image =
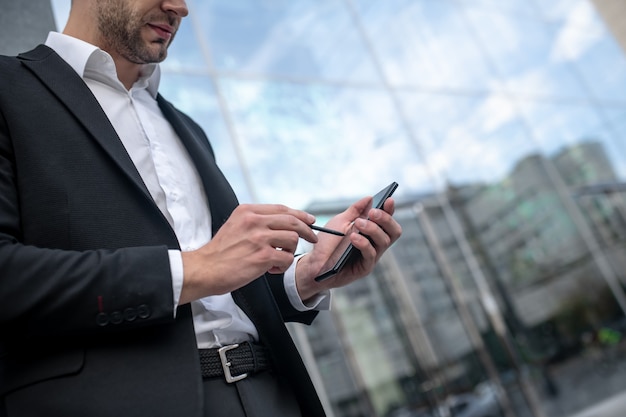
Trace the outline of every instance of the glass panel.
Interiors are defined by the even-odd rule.
[[[57,31],[62,31],[67,21],[69,15],[70,7],[70,0],[51,0],[51,4],[54,18]]]
[[[567,63],[555,59],[554,44],[549,26],[543,21],[517,16],[496,13],[473,8],[468,10],[469,20],[477,34],[482,47],[488,52],[489,58],[505,85],[508,92],[526,96],[534,96],[552,98],[573,98],[585,96],[585,92],[572,67]]]
[[[386,94],[381,90],[265,82],[246,82],[223,79],[221,83],[241,141],[244,156],[260,200],[266,202],[278,202],[303,207],[315,199],[332,200],[349,200],[372,194],[394,180],[400,183],[399,194],[432,188],[414,146],[403,131],[392,104]]]
[[[537,17],[537,7],[534,5],[532,0],[509,0],[505,1],[497,0],[461,0],[461,3],[463,3],[467,6],[486,9],[493,9],[505,12],[508,12],[512,15],[528,15]]]
[[[383,2],[375,2],[364,0],[356,0],[355,4],[387,78],[393,85],[406,85],[430,88],[448,88],[478,90],[483,90],[494,82],[483,53],[468,32],[461,9],[450,2],[422,0],[390,0]]]
[[[549,155],[579,152],[575,149],[582,149],[586,143],[597,143],[598,150],[583,155],[577,158],[583,160],[588,157],[592,161],[596,161],[594,170],[590,167],[586,168],[585,179],[580,179],[579,185],[616,180],[618,176],[624,178],[626,171],[621,170],[624,165],[624,148],[620,141],[615,140],[608,129],[608,125],[601,119],[601,115],[597,109],[587,105],[553,104],[530,102],[521,102],[521,107],[533,135],[539,142],[544,152]],[[566,182],[573,185],[572,180],[565,178]],[[576,157],[572,153],[572,158]]]
[[[480,183],[496,181],[508,172],[518,159],[531,152],[535,146],[525,132],[513,102],[501,96],[493,95],[472,97],[456,95],[434,94],[402,94],[402,100],[405,110],[427,158],[428,167],[439,177],[456,184]]]
[[[560,43],[568,46],[564,48],[561,57],[572,61],[584,83],[587,90],[594,99],[606,101],[610,100],[622,104],[626,102],[626,97],[623,93],[626,89],[626,57],[615,40],[607,36],[602,27],[598,25],[591,31],[565,29],[557,35]]]
[[[207,135],[214,150],[218,164],[230,182],[238,197],[241,202],[253,202],[252,196],[246,183],[241,162],[237,158],[237,153],[234,147],[215,94],[211,79],[207,77],[199,76],[181,75],[164,72],[162,79],[161,94],[178,108],[194,119],[203,129]]]
[[[615,107],[601,108],[600,110],[607,121],[607,127],[610,131],[615,145],[616,152],[621,156],[620,160],[613,161],[617,167],[617,171],[624,174],[626,170],[626,106]]]
[[[585,88],[587,94],[597,99],[604,100],[619,100],[624,102],[624,95],[619,93],[626,88],[626,59],[615,40],[608,32],[603,21],[588,1],[561,2],[561,12],[551,11],[550,6],[557,7],[558,2],[541,2],[541,6],[546,9],[546,14],[559,23],[555,25],[550,25],[551,35],[554,40],[551,57],[553,61],[560,63],[572,63]]]
[[[345,335],[345,340],[360,373],[360,378],[364,387],[368,390],[371,406],[376,415],[383,415],[392,405],[405,402],[401,386],[398,380],[399,375],[412,375],[414,370],[401,344],[402,338],[398,334],[387,304],[383,299],[383,292],[377,281],[369,280],[360,282],[337,293],[334,303],[338,311],[339,321]]]
[[[198,41],[193,31],[192,22],[190,19],[183,19],[178,31],[168,50],[168,58],[161,64],[164,69],[170,71],[197,72],[202,70],[206,71],[208,67],[204,56],[199,46]]]
[[[549,1],[537,0],[531,0],[535,8],[547,19],[551,21],[566,21],[568,20],[577,24],[584,24],[590,21],[588,17],[596,13],[591,0],[553,0]]]
[[[209,43],[215,67],[219,70],[234,70],[247,72],[312,78],[337,79],[353,82],[375,81],[377,77],[347,10],[342,2],[334,0],[277,0],[271,1],[243,0],[235,2],[228,0],[196,0],[189,2],[198,20],[199,27]]]

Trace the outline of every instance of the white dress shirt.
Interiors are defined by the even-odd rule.
[[[211,217],[206,195],[198,174],[186,150],[169,123],[163,116],[156,101],[161,69],[157,64],[144,65],[140,77],[128,91],[118,79],[115,64],[110,55],[93,45],[60,33],[50,32],[45,44],[56,52],[81,76],[100,104],[123,144],[155,202],[175,232],[182,251],[196,250],[211,240]],[[250,340],[258,340],[257,329],[245,314],[235,303],[230,293],[205,298],[191,303],[198,347],[203,348],[217,347]],[[300,311],[329,308],[330,300],[328,292],[322,293],[305,305],[298,295],[295,282],[295,261],[284,275],[284,284],[292,306]],[[169,257],[174,298],[175,314],[183,284],[183,268],[181,252],[177,250],[169,250]]]

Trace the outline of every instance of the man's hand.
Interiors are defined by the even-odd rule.
[[[355,262],[350,262],[336,275],[321,282],[316,282],[314,278],[324,272],[321,269],[334,252],[341,239],[334,236],[321,233],[318,242],[310,253],[299,260],[296,271],[297,288],[301,298],[305,301],[321,291],[327,289],[346,285],[369,274],[382,255],[401,235],[402,231],[401,227],[392,217],[395,208],[395,204],[392,198],[387,199],[382,210],[378,209],[369,209],[372,201],[371,196],[360,200],[341,213],[330,220],[326,227],[344,232],[352,230],[352,223],[355,229],[349,236],[351,243],[362,253]]]
[[[240,288],[267,272],[277,274],[286,271],[293,262],[294,254],[300,237],[314,244],[319,239],[309,226],[315,221],[315,217],[303,211],[292,209],[282,205],[239,205],[210,242],[198,250],[182,253],[184,276],[180,305],[206,296],[224,294]]]

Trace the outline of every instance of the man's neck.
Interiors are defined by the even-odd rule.
[[[137,64],[129,61],[118,54],[110,51],[104,51],[108,52],[111,56],[115,64],[118,78],[120,80],[127,90],[130,90],[135,82],[140,78],[141,72],[142,64]]]
[[[99,47],[111,55],[115,64],[118,78],[128,91],[132,86],[140,77],[142,65],[131,62],[110,48],[105,48],[99,40],[99,36],[96,30],[90,27],[86,30],[84,25],[76,25],[77,17],[71,15],[63,32],[65,34],[84,41]]]

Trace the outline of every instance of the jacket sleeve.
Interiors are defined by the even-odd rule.
[[[7,216],[5,187],[6,182],[3,175],[0,185],[3,195],[0,211],[0,330],[4,337],[9,334],[31,337],[73,335],[126,328],[173,320],[173,295],[166,247],[143,247],[76,251],[42,248],[22,244],[9,230],[8,223],[18,221]]]
[[[77,182],[67,185],[67,189],[59,190],[57,186],[68,178],[74,178],[78,181],[96,181],[100,167],[90,171],[89,166],[99,163],[86,150],[88,163],[81,167],[79,161],[62,169],[52,166],[60,160],[46,157],[47,149],[42,149],[41,161],[50,161],[50,165],[32,168],[43,163],[17,155],[16,144],[32,153],[33,143],[24,143],[29,135],[12,135],[18,128],[6,118],[0,106],[0,339],[12,336],[24,337],[54,335],[68,335],[126,329],[166,321],[172,321],[174,317],[172,287],[166,243],[158,236],[148,236],[149,245],[144,245],[134,236],[145,230],[151,231],[153,222],[133,232],[133,220],[127,220],[128,230],[119,233],[110,226],[126,214],[129,206],[113,201],[104,208],[111,211],[109,216],[98,211],[101,204],[96,199],[115,200],[113,189],[119,190],[120,179],[105,180],[93,185],[93,195],[81,193],[81,185]],[[114,241],[112,237],[118,234],[127,238]],[[71,153],[67,149],[59,148],[58,154]],[[76,209],[79,202],[84,203],[85,209]],[[92,241],[86,241],[87,232],[94,237]],[[98,246],[99,241],[111,244]]]
[[[121,329],[154,323],[173,320],[173,307],[171,282],[166,279],[156,279],[168,269],[166,247],[127,248],[114,250],[97,250],[80,252],[39,248],[21,244],[12,237],[2,233],[0,237],[0,268],[2,275],[0,282],[0,328],[4,335],[8,333],[27,337],[53,335],[57,336],[93,333],[106,330]]]
[[[311,324],[319,312],[316,310],[302,312],[294,308],[289,300],[289,299],[284,287],[282,274],[280,275],[265,274],[272,293],[277,303],[284,321],[287,322],[296,322],[306,324]]]

